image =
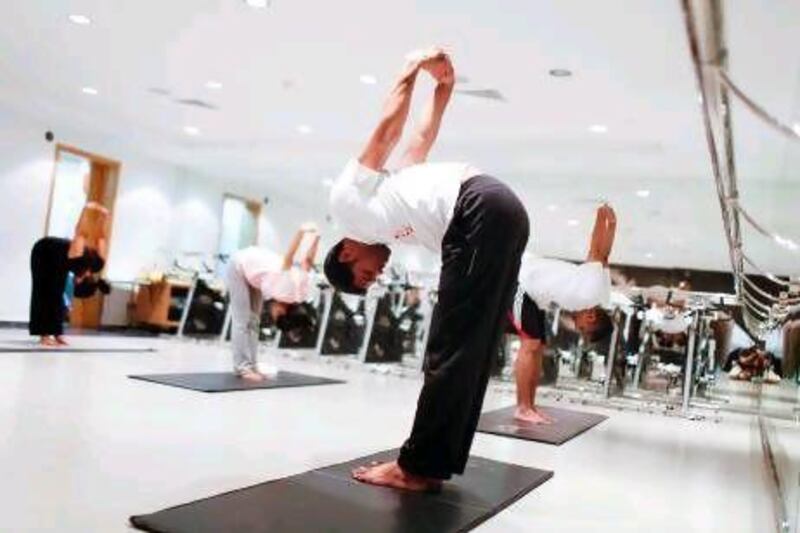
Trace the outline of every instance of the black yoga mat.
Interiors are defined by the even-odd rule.
[[[345,383],[343,381],[289,372],[280,371],[275,374],[267,374],[265,380],[260,382],[254,382],[242,379],[231,372],[197,373],[148,374],[144,375],[130,375],[129,378],[203,392],[229,392],[281,388]]]
[[[478,426],[478,431],[492,434],[557,445],[561,445],[597,425],[607,418],[606,416],[552,407],[540,407],[536,408],[554,419],[553,423],[536,425],[519,422],[514,419],[515,405],[482,414]]]
[[[34,341],[26,340],[8,339],[0,341],[0,353],[96,353],[100,354],[107,353],[119,353],[156,352],[154,348],[146,346],[141,346],[123,345],[103,347],[102,343],[85,343],[78,341],[73,341],[73,343],[67,346],[51,347],[45,347],[40,345]]]
[[[398,450],[391,450],[331,466],[237,490],[145,515],[132,516],[131,523],[140,530],[162,533],[255,533],[267,532],[332,533],[437,533],[467,531],[479,525],[552,477],[552,472],[471,456],[464,475],[447,482],[440,493],[419,493],[366,485],[351,479],[350,470],[373,461],[387,461],[396,458]],[[530,519],[531,530],[535,529],[536,517]]]

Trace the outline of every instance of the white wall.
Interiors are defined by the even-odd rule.
[[[0,108],[0,183],[3,193],[0,197],[0,243],[4,257],[0,264],[0,292],[4,295],[0,309],[0,321],[27,321],[30,287],[29,258],[32,244],[44,234],[47,205],[56,145],[44,142],[44,131],[51,127],[57,132],[65,132],[57,139],[86,150],[120,161],[122,166],[113,227],[107,274],[110,280],[132,280],[145,269],[166,265],[178,253],[188,251],[213,253],[217,250],[223,194],[229,192],[259,198],[267,194],[252,185],[246,190],[234,182],[199,176],[98,137],[45,124]],[[263,238],[268,245],[285,244],[284,223],[274,222],[274,215],[267,210],[262,224],[270,228]],[[301,216],[295,212],[290,218],[290,225]]]
[[[0,292],[3,296],[3,303],[0,307],[0,320],[26,320],[28,307],[30,287],[29,258],[32,244],[44,234],[46,206],[53,161],[53,146],[44,144],[43,129],[34,124],[21,124],[0,113],[0,188],[3,192],[0,196],[0,248],[4,254],[0,264]]]

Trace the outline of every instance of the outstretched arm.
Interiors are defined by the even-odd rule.
[[[589,250],[587,257],[587,261],[592,262],[599,262],[608,267],[608,260],[613,247],[616,230],[616,218],[614,210],[608,205],[604,203],[597,211],[596,219],[592,234]]]
[[[307,252],[302,264],[302,269],[307,272],[310,271],[314,264],[315,259],[317,252],[320,239],[320,234],[314,234],[313,241]]]
[[[93,230],[97,232],[96,245],[96,249],[99,255],[105,260],[107,252],[107,239],[109,220],[109,212],[107,208],[96,202],[90,201],[84,207],[75,228],[75,233],[68,253],[69,257],[77,257],[82,256],[85,250],[88,245],[88,241]]]
[[[438,135],[444,113],[451,97],[453,91],[455,78],[453,66],[447,55],[434,61],[426,68],[437,81],[437,85],[434,91],[432,99],[425,110],[420,123],[416,129],[403,156],[401,166],[407,166],[421,163],[425,161]]]
[[[305,233],[302,228],[297,230],[291,241],[287,250],[283,257],[282,270],[289,270],[294,262],[294,257],[298,249],[304,233]]]
[[[439,57],[443,52],[436,50],[415,53],[407,62],[399,78],[393,87],[384,106],[382,118],[373,133],[367,145],[359,157],[359,162],[364,166],[373,170],[381,170],[401,137],[407,119],[414,87],[419,70],[425,66],[435,57]]]
[[[304,224],[298,229],[293,237],[285,254],[283,257],[282,270],[289,270],[294,262],[294,259],[298,249],[302,241],[304,234],[317,231],[314,225],[309,223],[310,224]]]

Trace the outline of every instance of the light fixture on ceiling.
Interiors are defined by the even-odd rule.
[[[311,126],[302,124],[304,125],[298,125],[296,128],[297,132],[301,134],[306,135],[310,134],[313,132],[313,128]]]
[[[269,7],[270,3],[270,0],[244,0],[247,5],[253,8],[264,8]]]
[[[651,252],[647,252],[645,255],[646,258],[648,259],[652,259],[654,256],[655,255]]]
[[[377,84],[377,79],[374,75],[368,74],[363,74],[359,76],[359,78],[360,82],[366,85],[373,85]]]
[[[641,198],[646,198],[650,196],[650,191],[646,189],[641,189],[636,191],[636,195]]]
[[[88,87],[82,87],[82,91],[84,94],[91,95],[97,95],[99,91],[95,88],[86,86]]]
[[[567,221],[567,225],[573,227],[578,226],[579,222],[577,219],[570,219]]]
[[[795,123],[793,124],[793,128],[794,132],[798,135],[800,135],[800,121],[799,123]]]
[[[327,178],[323,180],[322,183],[324,187],[329,188],[333,186],[334,182],[334,180],[329,178]]]
[[[90,17],[80,14],[72,14],[67,17],[71,22],[77,25],[90,25],[92,21]]]
[[[595,124],[593,125],[592,125],[588,128],[590,132],[597,133],[606,133],[608,130],[607,126],[600,124]]]
[[[558,206],[554,204],[551,204],[547,206],[547,210],[551,212],[553,212],[557,210],[558,208]]]
[[[220,81],[210,80],[206,82],[205,87],[212,90],[218,90],[222,89],[223,85]]]
[[[193,126],[185,126],[183,129],[184,133],[190,136],[195,136],[199,135],[200,131],[197,127]]]
[[[548,71],[549,75],[553,77],[562,78],[571,77],[573,73],[571,70],[563,68],[553,68]]]

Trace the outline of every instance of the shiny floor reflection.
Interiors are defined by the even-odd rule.
[[[107,347],[140,343],[158,347],[158,353],[119,353],[108,355],[69,353],[0,354],[0,499],[3,511],[0,523],[2,531],[128,532],[127,517],[133,513],[158,509],[350,459],[401,444],[410,427],[420,382],[342,365],[262,353],[264,364],[286,370],[346,380],[348,384],[326,387],[295,388],[212,395],[138,382],[125,376],[138,373],[200,372],[227,370],[230,363],[227,351],[215,345],[173,340],[99,337],[93,340]],[[730,414],[718,423],[581,407],[610,417],[605,422],[560,447],[478,433],[472,453],[492,459],[555,471],[554,478],[477,529],[482,532],[572,531],[642,532],[765,532],[773,527],[773,509],[763,468],[757,428],[752,417]],[[514,402],[510,394],[491,389],[484,407],[488,410]],[[20,338],[20,332],[0,331],[0,339]]]

